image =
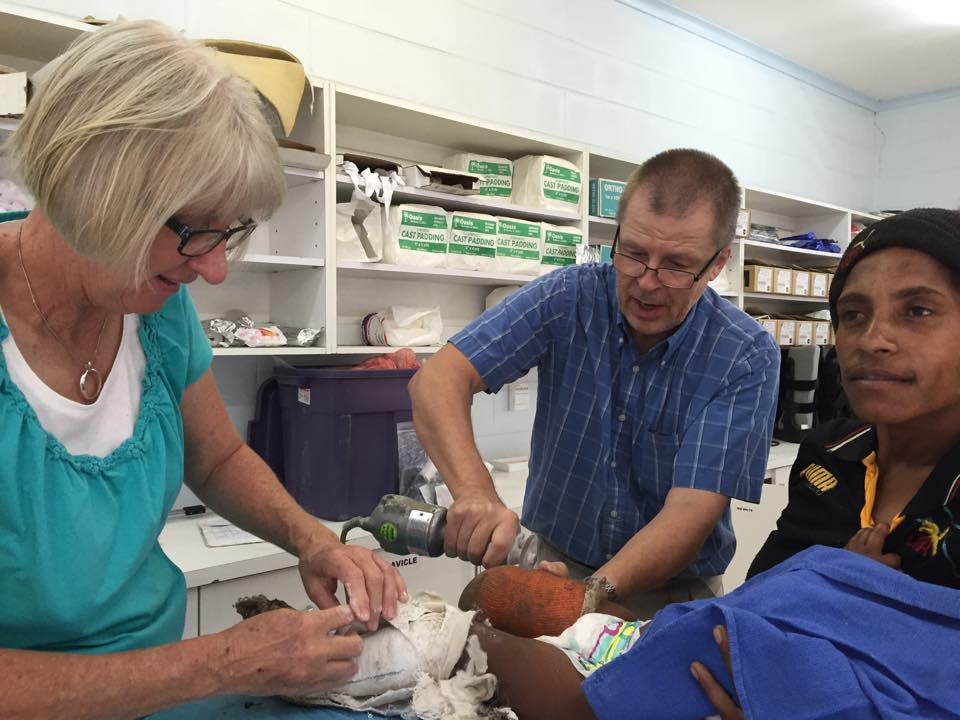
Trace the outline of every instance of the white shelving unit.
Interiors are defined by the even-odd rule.
[[[452,153],[466,151],[514,159],[531,154],[543,154],[561,157],[575,164],[583,175],[585,196],[587,171],[584,149],[550,138],[488,124],[451,113],[440,112],[349,87],[336,86],[331,121],[335,127],[336,153],[351,151],[390,159],[402,165],[421,163],[440,165]],[[441,268],[413,268],[386,264],[338,261],[328,280],[334,285],[328,340],[335,355],[381,353],[383,349],[361,346],[360,321],[366,314],[399,304],[441,308],[446,338],[468,324],[484,310],[486,297],[494,287],[527,283],[534,277],[492,272],[475,272]],[[396,188],[391,202],[436,205],[449,210],[461,210],[574,226],[586,235],[585,219],[580,213],[552,211],[415,188]],[[346,202],[353,190],[353,182],[344,174],[336,175],[336,199]],[[416,348],[417,353],[435,352],[436,348]],[[328,244],[331,256],[336,253],[335,242]]]
[[[232,357],[255,358],[268,358],[276,356],[311,356],[326,355],[326,350],[322,347],[285,347],[261,348],[237,347],[221,348],[223,347],[213,348],[213,357],[228,358]]]
[[[495,287],[507,285],[521,285],[535,279],[535,276],[503,273],[491,273],[445,268],[417,268],[385,263],[368,263],[353,261],[339,261],[337,267],[340,278],[395,279],[425,282],[436,282]]]
[[[362,355],[364,356],[381,354],[385,352],[392,352],[393,348],[374,347],[363,345],[344,345],[337,348],[337,355]],[[418,355],[429,355],[438,352],[441,346],[416,346],[407,349],[413,350]]]
[[[544,210],[508,203],[493,203],[482,199],[476,195],[459,195],[417,188],[400,186],[394,191],[392,203],[416,203],[440,206],[448,210],[457,210],[513,217],[534,221],[540,221],[560,224],[579,223],[581,218],[579,213]],[[337,186],[339,191],[349,193],[355,188],[350,178],[342,174],[337,174]]]
[[[323,346],[311,348],[216,348],[214,367],[234,422],[242,428],[252,413],[257,384],[269,373],[272,362],[291,361],[342,364],[390,349],[362,346],[359,321],[365,314],[399,304],[441,307],[447,338],[482,313],[490,289],[504,285],[521,285],[535,279],[522,275],[414,268],[337,260],[335,204],[349,197],[353,184],[333,166],[336,153],[348,150],[395,159],[402,164],[419,163],[440,164],[452,153],[466,151],[515,159],[532,153],[562,157],[579,167],[583,181],[581,213],[549,211],[406,187],[395,192],[394,203],[413,202],[575,226],[583,232],[585,242],[612,243],[617,221],[586,216],[589,177],[602,177],[625,181],[643,158],[623,158],[614,152],[505,127],[313,78],[313,109],[307,93],[301,106],[292,139],[312,146],[329,158],[320,171],[284,166],[288,192],[284,206],[254,234],[245,257],[235,263],[227,280],[215,288],[196,282],[190,292],[203,319],[240,308],[257,321],[273,320],[283,325],[324,328]],[[743,205],[753,212],[752,222],[772,225],[794,233],[812,231],[847,247],[851,222],[870,223],[880,218],[863,212],[749,186],[744,192]],[[92,26],[0,1],[0,49],[32,72],[64,50],[69,43]],[[743,263],[753,261],[823,268],[836,262],[836,256],[742,241],[734,244],[728,274],[731,286],[722,293],[738,306],[787,307],[804,311],[826,307],[826,301],[742,293]],[[16,120],[0,119],[0,138],[16,128]],[[413,348],[418,354],[430,355],[437,347]]]

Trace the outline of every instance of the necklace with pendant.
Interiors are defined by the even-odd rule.
[[[93,401],[97,399],[103,387],[102,376],[93,364],[97,355],[109,314],[101,324],[92,358],[82,364],[84,368],[79,379],[79,390],[81,397],[88,401]],[[45,315],[40,308],[33,290],[22,259],[22,224],[18,231],[17,245],[18,260],[34,307],[41,319],[46,329],[64,349],[68,356],[76,360],[68,345],[50,325]]]

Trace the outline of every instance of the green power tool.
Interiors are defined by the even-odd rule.
[[[384,550],[397,555],[413,554],[431,557],[437,557],[443,554],[447,509],[401,495],[389,494],[383,496],[369,516],[350,519],[343,524],[340,540],[344,543],[350,530],[360,527],[373,535]]]

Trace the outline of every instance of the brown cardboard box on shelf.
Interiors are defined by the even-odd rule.
[[[814,321],[811,319],[798,319],[796,322],[796,346],[810,346],[814,344]]]
[[[754,319],[775,338],[777,334],[777,320],[769,316],[754,316]]]
[[[828,296],[829,279],[829,273],[816,271],[810,271],[810,296],[825,298]]]
[[[411,187],[460,195],[478,195],[481,177],[476,174],[453,170],[425,164],[416,164],[403,167],[403,177],[407,185]]]
[[[735,234],[735,238],[748,238],[750,234],[751,222],[751,211],[742,207],[739,211],[736,225]]]
[[[744,265],[744,281],[743,286],[745,292],[772,293],[773,291],[774,269],[766,266],[756,265]]]
[[[830,321],[824,320],[814,320],[814,344],[822,346],[831,344],[831,325]]]
[[[792,294],[796,296],[810,296],[810,290],[811,272],[808,270],[795,268],[793,272],[793,281]]]
[[[778,345],[785,346],[793,346],[797,344],[797,321],[792,319],[777,319],[777,329],[776,338]]]
[[[30,83],[25,72],[19,72],[6,66],[0,65],[0,116],[20,117],[25,111],[30,91]]]
[[[788,268],[776,267],[774,270],[774,282],[773,293],[778,294],[789,295],[793,294],[793,283],[794,271]]]

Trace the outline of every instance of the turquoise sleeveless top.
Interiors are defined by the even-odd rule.
[[[212,354],[185,286],[156,314],[141,316],[139,336],[146,359],[140,408],[132,436],[105,458],[70,454],[57,439],[44,430],[19,388],[10,379],[2,352],[0,356],[0,646],[6,648],[92,653],[112,652],[148,647],[181,639],[186,599],[183,575],[159,547],[158,536],[181,487],[184,470],[184,439],[179,404],[185,389],[200,378],[210,365]],[[8,328],[0,319],[0,341],[8,336]]]

